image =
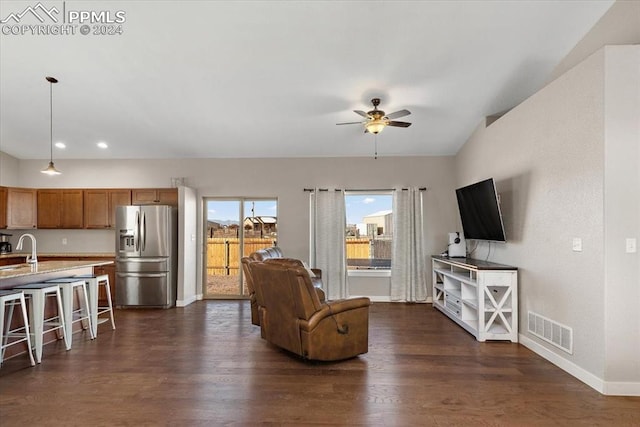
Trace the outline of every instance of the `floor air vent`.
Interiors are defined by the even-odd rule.
[[[550,343],[571,354],[573,351],[573,333],[572,328],[566,326],[533,312],[529,311],[528,314],[528,331],[534,335]]]

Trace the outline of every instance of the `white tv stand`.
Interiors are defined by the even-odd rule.
[[[441,311],[474,336],[478,341],[495,340],[508,340],[518,343],[518,319],[517,268],[505,265],[467,258],[451,258],[439,256],[432,256],[433,276],[433,307]]]

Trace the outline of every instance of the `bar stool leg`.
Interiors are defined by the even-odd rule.
[[[73,338],[73,331],[72,326],[73,314],[72,316],[73,308],[73,287],[69,286],[57,292],[61,292],[63,312],[69,314],[64,318],[65,331],[67,331],[68,338],[64,341],[68,346],[67,350],[71,349]],[[68,284],[61,285],[60,284],[60,288]]]
[[[90,339],[95,339],[96,335],[94,332],[94,323],[92,318],[93,316],[93,308],[90,309],[90,304],[89,304],[87,288],[86,281],[82,281],[82,289],[83,293],[82,298],[79,303],[82,315],[87,317],[88,324],[88,328],[90,335]],[[83,327],[84,329],[84,322]]]
[[[112,300],[110,290],[110,286],[108,276],[105,282],[105,287],[108,304],[109,310],[109,314],[112,327],[112,331],[116,329],[114,318]]]
[[[71,350],[71,329],[67,329],[66,324],[66,319],[64,315],[64,309],[61,294],[59,286],[56,292],[56,296],[58,307],[58,311],[59,319],[61,323],[64,327],[63,328],[63,336],[65,343],[66,350]],[[40,335],[42,342],[42,332]]]
[[[21,313],[22,313],[25,331],[26,336],[26,340],[31,366],[34,366],[35,364],[32,347],[31,345],[30,330],[27,313],[26,308],[26,301],[23,293],[20,297]],[[10,322],[9,325],[10,328]]]

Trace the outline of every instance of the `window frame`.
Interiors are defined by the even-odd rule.
[[[347,262],[347,276],[352,277],[391,277],[391,265],[387,268],[372,268],[350,269],[349,270]],[[391,209],[393,214],[393,194],[394,190],[345,190],[344,194],[345,200],[345,215],[348,211],[348,196],[378,196],[382,195],[387,196],[391,196]],[[347,237],[345,228],[345,248]],[[348,227],[349,223],[347,220],[346,224]],[[392,263],[394,261],[390,258]]]

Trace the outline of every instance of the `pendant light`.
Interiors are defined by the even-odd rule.
[[[51,77],[46,77],[46,79],[50,84],[50,161],[48,167],[40,172],[50,175],[58,175],[62,173],[56,169],[53,162],[52,158],[53,152],[53,118],[52,95],[52,85],[58,82],[57,78]]]

